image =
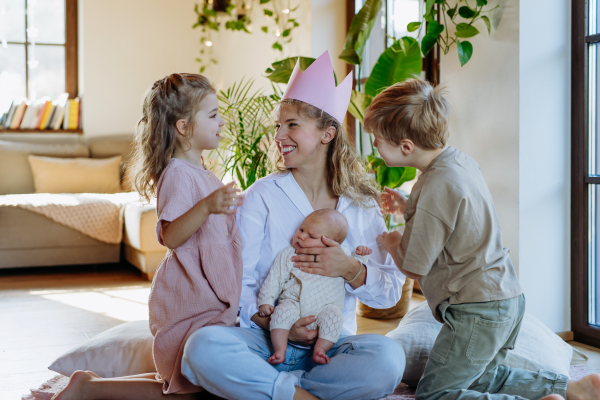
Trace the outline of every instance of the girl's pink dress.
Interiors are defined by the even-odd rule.
[[[158,268],[153,281],[149,299],[150,329],[154,337],[153,354],[158,374],[157,378],[164,382],[163,389],[165,394],[199,392],[201,388],[190,383],[181,373],[181,363],[184,347],[188,337],[198,329],[207,325],[234,326],[237,314],[241,290],[242,274],[241,237],[236,227],[234,215],[211,215],[188,241],[175,249],[169,249],[165,258]],[[195,204],[224,185],[213,173],[178,159],[172,159],[160,177],[157,189],[157,212],[158,216],[157,233],[159,242],[164,245],[161,235],[161,221],[171,222],[190,210]]]

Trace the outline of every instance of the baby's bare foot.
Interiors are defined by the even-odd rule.
[[[578,381],[569,381],[567,388],[567,400],[596,400],[600,398],[600,374],[592,374],[585,377]]]
[[[285,353],[280,351],[275,351],[275,352],[271,357],[267,359],[267,362],[272,365],[280,364],[281,363],[285,361]]]
[[[83,400],[87,397],[84,394],[84,387],[86,383],[93,379],[93,376],[89,374],[85,371],[75,371],[71,376],[69,382],[65,388],[57,394],[53,396],[51,400]]]
[[[312,360],[317,364],[319,364],[324,365],[329,363],[329,358],[323,351],[319,350],[315,350],[313,353]]]

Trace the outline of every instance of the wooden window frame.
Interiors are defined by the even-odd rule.
[[[587,35],[588,27],[588,0],[572,0],[572,31],[571,118],[571,257],[571,325],[575,340],[593,346],[600,347],[600,327],[589,325],[589,289],[588,226],[589,222],[588,215],[589,206],[588,197],[592,185],[600,184],[600,177],[590,175],[588,157],[589,143],[588,120],[589,116],[588,111],[589,81],[588,48],[591,43],[600,43],[600,35]]]
[[[36,46],[64,46],[65,50],[65,92],[69,93],[69,98],[74,98],[78,96],[78,0],[65,0],[65,44],[36,44]],[[30,44],[27,34],[25,34],[25,42],[15,42],[9,41],[8,44],[21,45],[25,46],[25,75],[26,97],[29,97],[29,66],[26,64],[29,59],[28,48]],[[27,28],[27,1],[23,0],[25,3],[25,28]]]

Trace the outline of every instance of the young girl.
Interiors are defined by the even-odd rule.
[[[114,379],[101,379],[89,372],[79,371],[74,373],[67,388],[56,396],[56,400],[77,399],[99,399],[164,398],[163,394],[178,394],[177,400],[195,399],[201,388],[190,383],[181,373],[181,363],[184,346],[189,336],[198,329],[208,325],[233,326],[237,315],[242,279],[241,241],[233,215],[244,200],[232,184],[225,186],[203,165],[202,152],[218,147],[223,119],[219,116],[217,95],[206,78],[196,74],[173,74],[154,83],[143,102],[143,115],[138,125],[135,142],[136,148],[134,186],[147,202],[156,195],[158,216],[157,233],[159,242],[170,249],[154,276],[149,300],[150,328],[154,336],[153,355],[158,373]]]

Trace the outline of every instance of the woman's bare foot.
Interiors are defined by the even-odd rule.
[[[557,394],[553,394],[548,396],[547,396],[539,400],[566,400],[563,397]]]
[[[315,349],[313,352],[312,360],[317,364],[319,364],[324,365],[329,363],[329,357],[321,350]]]
[[[86,396],[84,395],[85,387],[88,382],[94,378],[93,376],[84,371],[79,370],[74,372],[71,376],[69,382],[65,388],[57,394],[53,396],[51,400],[85,400]]]
[[[96,378],[102,379],[101,377],[92,371],[86,370],[85,372],[91,375]]]
[[[285,361],[286,356],[285,352],[279,351],[281,350],[276,350],[271,357],[268,358],[267,361],[269,364],[274,365],[279,364]]]
[[[578,381],[569,381],[567,388],[567,400],[595,400],[600,399],[600,374],[591,374]]]

